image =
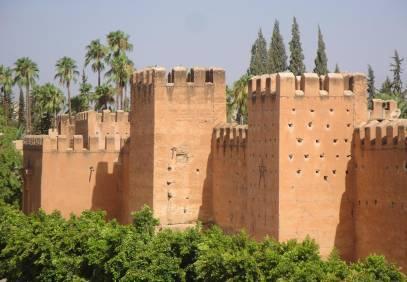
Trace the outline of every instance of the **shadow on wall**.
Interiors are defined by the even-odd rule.
[[[95,185],[92,191],[92,203],[91,210],[102,210],[106,211],[107,215],[107,219],[118,218],[119,212],[118,214],[119,203],[118,199],[119,195],[119,184],[120,163],[115,163],[109,172],[108,162],[99,162],[93,172],[95,179]],[[91,174],[90,178],[93,176]]]
[[[345,176],[345,192],[342,194],[339,212],[339,222],[336,229],[335,240],[335,248],[338,250],[341,257],[342,258],[348,261],[355,261],[355,228],[354,224],[355,210],[354,202],[355,196],[355,158],[356,157],[354,149],[355,149],[354,144],[355,134],[354,132],[351,144],[351,158],[348,162],[346,167]]]
[[[213,159],[214,137],[211,140],[211,149],[210,153],[208,157],[206,171],[206,176],[203,183],[202,198],[202,203],[199,209],[198,220],[205,225],[210,225],[214,223],[213,214],[213,193],[212,189],[213,189],[212,181],[213,177],[212,173],[213,169]]]

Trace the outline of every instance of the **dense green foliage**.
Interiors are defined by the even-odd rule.
[[[4,201],[6,203],[16,207],[20,206],[21,192],[21,185],[22,181],[20,172],[21,168],[21,163],[22,157],[20,153],[16,152],[12,141],[19,138],[20,132],[17,128],[6,125],[6,120],[0,108],[0,201]]]
[[[287,57],[284,43],[283,38],[280,32],[279,23],[276,19],[274,26],[270,46],[268,53],[268,73],[274,73],[283,72],[287,70]]]
[[[253,75],[259,75],[267,73],[267,62],[268,58],[267,51],[267,44],[262,32],[261,28],[258,32],[258,36],[253,45],[252,44],[251,55],[250,64],[248,72]]]
[[[247,124],[248,114],[247,109],[248,83],[251,77],[251,76],[247,74],[239,78],[233,85],[231,89],[227,88],[227,95],[228,115],[229,119],[238,123],[239,124]]]
[[[300,35],[299,26],[295,17],[294,17],[291,31],[292,37],[290,43],[289,41],[290,55],[289,70],[296,75],[300,75],[305,72],[304,57],[300,39]]]
[[[46,83],[42,85],[35,85],[31,91],[32,107],[33,116],[32,119],[32,133],[37,134],[48,134],[48,129],[57,127],[57,115],[62,109],[64,105],[65,96],[63,94],[62,90],[53,84],[49,83]]]
[[[320,257],[317,245],[310,238],[300,242],[294,240],[282,243],[269,239],[259,242],[252,240],[244,233],[233,235],[226,235],[219,228],[215,227],[203,230],[200,225],[185,231],[157,230],[158,221],[152,217],[152,211],[147,207],[133,215],[134,221],[132,225],[121,225],[114,221],[105,222],[103,212],[84,212],[80,217],[72,216],[66,221],[57,212],[47,215],[41,211],[36,214],[26,216],[19,211],[5,204],[0,204],[0,277],[13,281],[245,281],[407,281],[395,266],[388,263],[380,256],[371,256],[364,260],[349,266],[334,255],[324,260]]]
[[[318,25],[318,45],[316,57],[314,63],[315,61],[315,67],[313,71],[318,74],[321,75],[326,75],[329,71],[328,72],[328,67],[327,65],[328,61],[325,48],[325,42],[324,42],[322,33],[320,28]]]

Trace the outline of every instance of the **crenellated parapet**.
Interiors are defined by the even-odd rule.
[[[407,119],[397,119],[395,120],[385,120],[381,121],[373,120],[368,122],[360,127],[355,128],[354,136],[354,140],[355,146],[364,150],[381,149],[407,149]]]
[[[115,136],[106,136],[102,141],[99,136],[89,136],[86,144],[82,135],[75,135],[71,137],[64,135],[51,136],[47,135],[27,135],[23,141],[23,151],[30,151],[53,152],[70,152],[74,153],[83,152],[119,152],[124,149],[127,153],[129,136],[123,136],[119,137]]]
[[[225,73],[223,69],[219,68],[213,68],[193,67],[189,69],[181,66],[177,66],[167,73],[166,69],[161,67],[156,67],[148,68],[137,71],[133,75],[133,84],[138,85],[170,86],[203,86],[207,84],[225,84]]]
[[[292,73],[279,73],[277,74],[267,74],[259,76],[255,76],[250,79],[248,87],[248,96],[252,99],[253,103],[257,98],[264,98],[276,96],[285,97],[302,97],[313,96],[326,97],[363,95],[366,91],[366,78],[363,74],[357,73],[352,74],[346,73],[330,73],[326,75],[320,75],[313,73],[305,73],[300,76],[296,76]]]
[[[227,123],[225,124],[221,124],[217,126],[213,130],[213,135],[215,143],[218,148],[226,148],[226,147],[238,149],[239,148],[245,148],[246,146],[248,134],[248,125],[240,125]]]
[[[369,112],[369,119],[372,120],[396,119],[400,117],[401,112],[399,108],[398,110],[397,102],[393,100],[372,99],[372,108]]]

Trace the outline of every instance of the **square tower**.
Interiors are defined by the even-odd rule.
[[[309,235],[320,243],[321,254],[328,255],[336,246],[345,258],[351,258],[353,250],[353,237],[352,174],[348,167],[352,160],[351,147],[354,128],[367,119],[366,90],[366,78],[359,74],[329,74],[325,76],[309,73],[296,77],[291,73],[280,73],[276,75],[265,75],[253,78],[249,85],[248,107],[249,111],[248,166],[248,211],[250,215],[248,222],[248,229],[259,238],[268,234],[282,241],[295,238],[301,239]]]
[[[225,73],[223,69],[214,68],[210,69],[196,67],[189,70],[183,67],[175,67],[167,74],[164,68],[151,68],[136,72],[133,77],[132,89],[129,188],[124,194],[123,213],[129,215],[131,211],[136,211],[146,204],[153,208],[155,216],[159,218],[162,225],[181,227],[195,222],[199,219],[205,221],[209,219],[211,208],[211,152],[212,130],[215,125],[226,121],[225,92]]]

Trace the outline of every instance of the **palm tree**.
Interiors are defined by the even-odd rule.
[[[246,121],[247,117],[247,97],[248,93],[247,89],[248,83],[251,77],[250,75],[246,74],[233,84],[232,93],[233,100],[232,103],[233,106],[236,110],[236,120],[239,124],[243,124]]]
[[[90,44],[86,47],[87,51],[85,57],[85,66],[87,66],[91,63],[91,67],[94,72],[97,72],[98,76],[98,86],[100,86],[101,82],[101,71],[104,70],[105,66],[104,62],[103,62],[108,54],[108,48],[102,44],[101,44],[99,39],[90,42]]]
[[[112,88],[109,84],[103,84],[100,86],[96,87],[94,95],[95,106],[95,110],[99,110],[108,109],[108,104],[110,104],[114,102],[114,97],[113,99],[114,92]]]
[[[123,91],[126,85],[130,78],[133,68],[133,62],[124,54],[119,54],[118,56],[114,56],[110,61],[111,69],[105,73],[107,77],[109,77],[110,81],[114,82],[116,85],[116,108],[121,111],[123,103]]]
[[[64,101],[64,96],[62,90],[50,83],[46,83],[46,84],[42,86],[38,86],[33,89],[33,97],[35,102],[36,108],[37,106],[41,115],[48,114],[53,116],[53,128],[55,129],[57,126],[57,115],[61,109],[63,105]]]
[[[7,67],[2,70],[0,74],[0,81],[1,89],[3,93],[3,99],[4,114],[6,118],[6,122],[12,119],[12,116],[13,112],[11,108],[12,106],[12,90],[14,82],[13,77],[13,73],[12,69]]]
[[[26,89],[26,129],[27,133],[31,133],[31,114],[32,108],[30,94],[30,87],[35,85],[36,79],[38,79],[39,70],[37,64],[33,62],[30,58],[26,57],[22,57],[15,62],[15,66],[14,70],[15,72],[15,76],[14,81],[20,86],[20,91],[24,85]]]
[[[68,108],[69,118],[71,118],[71,97],[70,88],[71,82],[76,82],[79,75],[79,71],[77,70],[77,66],[75,61],[71,58],[67,57],[63,57],[57,61],[56,66],[56,70],[55,79],[58,79],[60,84],[66,86],[67,90]]]
[[[110,32],[107,36],[107,40],[111,53],[108,55],[107,60],[110,61],[112,57],[117,57],[117,56],[133,49],[133,45],[129,42],[129,35],[125,34],[123,31],[117,30],[119,31]]]

